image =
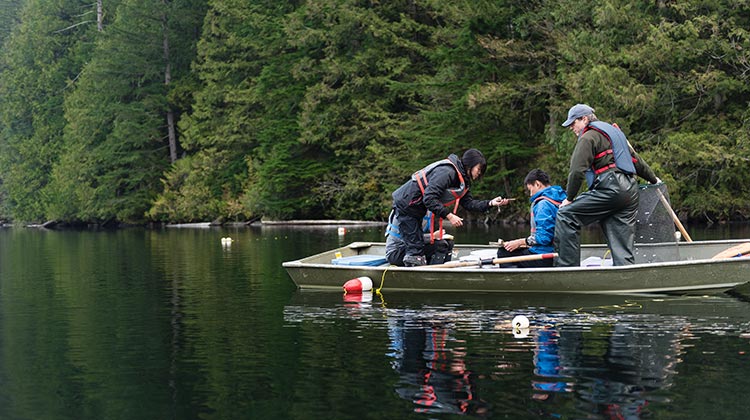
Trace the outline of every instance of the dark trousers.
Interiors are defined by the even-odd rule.
[[[393,235],[389,235],[386,241],[386,257],[389,263],[395,265],[400,266],[404,265],[403,260],[405,256],[424,256],[427,263],[431,265],[444,263],[451,260],[454,243],[452,240],[438,240],[430,241],[425,235],[422,229],[422,218],[417,218],[401,213],[395,209],[391,216],[397,220],[390,220],[389,222],[398,226],[398,236]]]
[[[405,255],[410,255],[415,256],[424,255],[424,244],[422,226],[423,217],[415,217],[396,211],[395,214],[400,232],[401,238],[405,243]]]
[[[590,190],[581,194],[571,203],[561,208],[557,215],[554,239],[555,250],[559,255],[556,261],[556,266],[580,266],[580,231],[583,226],[598,222],[603,230],[613,256],[613,265],[626,265],[635,263],[634,251],[635,225],[638,207],[638,186],[635,177],[616,171],[611,171],[600,175]]]
[[[500,268],[526,268],[549,267],[553,266],[553,259],[540,259],[542,260],[522,261],[505,264],[500,264]],[[520,256],[531,255],[535,255],[526,248],[520,248],[510,252],[501,247],[498,250],[497,257],[500,258]]]

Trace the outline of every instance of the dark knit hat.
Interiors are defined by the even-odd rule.
[[[472,168],[478,164],[481,165],[481,171],[480,176],[484,175],[487,165],[486,160],[482,153],[478,150],[473,148],[467,150],[463,155],[461,160],[465,170],[468,175]]]

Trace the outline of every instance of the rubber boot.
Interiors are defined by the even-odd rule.
[[[426,265],[426,259],[424,256],[420,255],[408,255],[403,258],[403,263],[405,267],[411,267],[422,266]]]

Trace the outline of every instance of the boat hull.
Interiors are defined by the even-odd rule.
[[[489,292],[629,294],[638,293],[705,293],[727,290],[747,282],[750,274],[750,258],[710,259],[717,253],[744,241],[705,241],[701,242],[639,245],[637,251],[637,264],[618,267],[591,267],[504,269],[491,266],[454,268],[375,266],[357,266],[335,265],[331,263],[338,252],[341,256],[368,255],[383,255],[384,243],[357,243],[309,257],[283,264],[294,283],[301,289],[340,289],[348,279],[364,276],[370,277],[375,287],[383,290]],[[606,245],[583,246],[582,257],[606,255]],[[480,245],[456,245],[459,255],[493,248]]]

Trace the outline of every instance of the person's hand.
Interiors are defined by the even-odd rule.
[[[489,205],[492,206],[498,207],[506,205],[510,202],[510,200],[499,196],[490,200]]]
[[[503,246],[507,251],[511,252],[526,245],[525,239],[517,239],[511,241],[505,242]]]
[[[561,208],[571,203],[573,201],[571,201],[566,198],[566,200],[565,198],[561,204],[560,203],[560,208]]]
[[[446,217],[454,227],[459,227],[463,225],[463,219],[452,213],[448,213],[450,214]]]

